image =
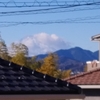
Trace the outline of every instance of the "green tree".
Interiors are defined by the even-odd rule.
[[[45,58],[44,59],[43,63],[40,69],[36,70],[45,74],[47,74],[54,77],[58,77],[59,76],[59,72],[57,66],[58,56],[57,55],[53,53],[49,53],[47,57]]]
[[[4,40],[1,38],[1,35],[0,38],[0,56],[2,59],[9,60],[8,51],[7,47]]]

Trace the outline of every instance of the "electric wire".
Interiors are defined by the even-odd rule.
[[[10,16],[23,15],[27,15],[40,14],[52,14],[61,13],[70,12],[81,11],[94,10],[99,10],[100,8],[100,7],[94,7],[92,8],[88,7],[86,8],[80,8],[68,9],[58,10],[48,11],[34,12],[23,13],[13,14],[0,14],[0,17],[6,16]]]
[[[66,22],[62,23],[62,21],[60,24],[81,24],[79,23],[86,24],[92,24],[90,23],[96,24],[100,24],[100,21],[84,21],[86,22],[81,21],[79,22]],[[16,24],[10,24],[2,25],[4,24],[0,25],[0,28],[5,27],[9,27],[21,25],[27,25],[28,23],[27,24],[23,23],[25,24],[20,23]],[[57,22],[52,23],[54,22],[50,23],[40,23],[36,22],[30,25],[40,25],[53,24],[59,24]]]
[[[33,21],[27,22],[29,21],[23,22],[16,22],[12,21],[8,22],[9,21],[4,21],[0,22],[0,27],[7,27],[21,25],[28,25],[26,24],[35,25],[39,25],[52,24],[56,24],[60,23],[58,24],[65,23],[100,23],[100,21],[97,19],[100,19],[100,15],[96,15],[98,16],[89,16],[81,18],[73,18],[61,19],[55,20],[43,21],[31,22]]]
[[[56,0],[48,1],[41,1],[41,2],[37,0],[35,0],[32,2],[16,2],[13,0],[12,1],[4,2],[0,2],[0,7],[10,8],[14,8],[18,7],[16,8],[29,7],[48,7],[61,6],[69,6],[71,4],[75,5],[73,4],[80,4],[78,5],[84,4],[88,5],[90,3],[95,3],[95,0],[87,0],[89,1],[85,0],[79,1],[80,0],[68,1],[60,1]],[[100,4],[100,2],[97,3]]]
[[[40,9],[30,10],[16,11],[12,11],[4,12],[0,12],[0,14],[8,14],[19,13],[23,13],[27,12],[25,13],[29,12],[33,12],[36,11],[34,12],[38,11],[36,12],[45,11],[53,10],[60,9],[68,8],[79,7],[84,6],[89,5],[87,6],[91,5],[95,5],[99,3],[100,3],[100,2],[96,2],[94,3],[82,4],[78,4],[65,6],[56,7],[48,8]]]

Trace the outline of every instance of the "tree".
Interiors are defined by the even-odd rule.
[[[9,60],[8,51],[7,47],[4,40],[1,38],[1,35],[0,38],[0,56],[2,59]]]
[[[25,45],[21,43],[14,43],[14,41],[11,45],[11,56],[13,56],[19,53],[22,53],[26,56],[28,56],[28,47]]]
[[[22,66],[27,66],[28,65],[27,60],[27,59],[24,54],[25,53],[17,53],[16,55],[12,57],[11,62],[15,63]]]
[[[71,70],[65,70],[61,72],[61,79],[68,78],[70,76],[71,72]]]
[[[87,72],[87,65],[85,65],[84,68],[84,72]]]
[[[35,70],[40,68],[43,62],[42,61],[42,60],[37,61],[37,56],[34,56],[28,60],[29,66],[31,69]]]
[[[12,58],[11,61],[22,66],[28,66],[27,55],[28,57],[28,47],[21,43],[18,44],[12,43],[11,46],[12,53],[11,51]]]
[[[45,58],[44,59],[43,63],[40,69],[36,70],[45,74],[47,74],[54,77],[58,77],[59,76],[59,72],[57,66],[58,56],[57,55],[53,53],[49,53],[47,57]]]

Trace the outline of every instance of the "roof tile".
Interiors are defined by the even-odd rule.
[[[17,94],[15,93],[20,94],[20,93],[23,94],[27,94],[25,93],[30,94],[30,93],[35,94],[64,94],[80,94],[81,92],[81,88],[76,85],[63,81],[59,79],[57,79],[48,75],[45,75],[36,71],[34,71],[28,68],[20,66],[14,63],[0,59],[0,94]]]
[[[98,69],[88,72],[84,72],[80,74],[70,77],[66,79],[63,80],[73,83],[71,84],[82,85],[98,85],[96,84],[100,85],[100,79],[99,81],[100,75],[100,69]]]

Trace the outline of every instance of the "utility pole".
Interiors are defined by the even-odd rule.
[[[100,63],[100,34],[98,34],[91,37],[92,42],[93,41],[95,41],[99,42],[99,56],[98,54],[99,61]]]
[[[100,40],[99,42],[99,63],[100,61]]]

